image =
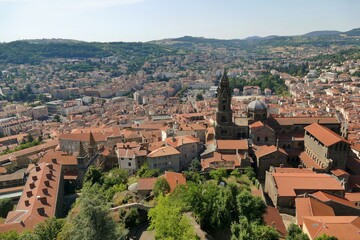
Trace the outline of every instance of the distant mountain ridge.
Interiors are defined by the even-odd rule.
[[[342,32],[334,30],[325,30],[323,31],[313,31],[305,34],[302,36],[321,36],[334,35],[342,33]]]

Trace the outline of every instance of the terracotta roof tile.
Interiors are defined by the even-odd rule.
[[[180,152],[173,147],[171,146],[166,146],[155,150],[148,154],[147,157],[151,157],[150,158],[163,156],[174,155],[180,154]]]
[[[217,148],[217,149],[222,150],[237,150],[235,149],[242,150],[248,150],[248,144],[247,140],[216,140]]]
[[[317,123],[314,123],[310,125],[304,128],[304,129],[312,135],[326,146],[328,147],[332,145],[341,141],[344,142],[348,143],[348,141],[334,132],[327,128]]]
[[[316,216],[335,216],[334,210],[329,206],[313,198],[307,197],[300,197],[295,199],[296,215],[297,224],[301,226],[303,225],[303,217]]]
[[[267,206],[266,211],[266,212],[263,216],[263,217],[265,224],[271,227],[274,227],[280,234],[284,238],[287,233],[287,231],[281,216],[277,208],[269,206]]]
[[[138,180],[138,190],[153,190],[155,182],[156,182],[157,178],[142,178]]]
[[[325,234],[329,236],[333,236],[339,239],[359,239],[360,235],[360,217],[356,216],[315,216],[313,217],[304,217],[304,224],[310,235],[311,239],[314,239],[320,236]]]
[[[164,177],[169,184],[170,186],[170,192],[174,191],[175,188],[179,185],[186,185],[186,180],[185,176],[181,173],[180,173],[165,171]]]
[[[277,148],[277,147],[273,145],[269,146],[263,145],[265,146],[260,146],[255,152],[256,157],[259,158],[267,155],[278,151],[283,154],[286,155],[288,155],[287,154],[284,149],[280,148]]]
[[[279,196],[296,196],[296,190],[307,190],[311,191],[324,190],[341,191],[345,191],[344,187],[335,178],[331,176],[326,174],[312,173],[271,173],[277,185],[278,191]]]

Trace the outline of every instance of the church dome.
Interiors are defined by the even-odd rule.
[[[262,102],[258,100],[253,100],[255,101],[250,102],[247,107],[248,109],[257,110],[263,110],[267,109],[266,105]]]

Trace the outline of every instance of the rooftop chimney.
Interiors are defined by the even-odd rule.
[[[32,179],[34,182],[38,179],[36,175],[34,175],[33,174]]]
[[[29,206],[30,204],[29,200],[25,200],[25,206]]]
[[[30,189],[34,189],[35,187],[35,183],[33,182],[29,184],[30,188]]]
[[[53,169],[53,164],[49,163],[46,164],[46,165],[49,169]]]
[[[51,159],[52,163],[57,163],[57,159],[56,158],[52,158],[54,159]]]
[[[41,170],[40,166],[36,166],[35,168],[36,172],[39,172]]]

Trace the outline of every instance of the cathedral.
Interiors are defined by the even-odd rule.
[[[215,138],[219,140],[232,140],[245,139],[249,138],[249,125],[257,121],[265,121],[267,118],[267,108],[265,104],[258,100],[253,101],[248,105],[247,110],[247,118],[238,118],[234,119],[233,114],[231,107],[231,101],[232,97],[231,90],[229,84],[229,79],[225,70],[220,83],[217,92],[218,106],[218,110],[216,114]]]

